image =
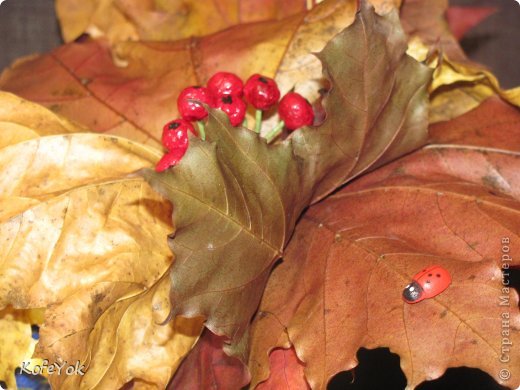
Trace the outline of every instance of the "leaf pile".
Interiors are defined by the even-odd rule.
[[[351,178],[418,147],[426,141],[426,85],[430,76],[429,70],[406,55],[406,38],[401,29],[395,12],[383,17],[376,15],[372,8],[364,5],[354,24],[330,41],[319,55],[324,64],[325,73],[334,86],[325,100],[327,119],[318,128],[302,128],[289,139],[270,146],[255,133],[243,128],[233,128],[222,112],[212,110],[207,126],[208,142],[194,141],[179,165],[164,175],[149,170],[142,172],[151,185],[175,204],[174,218],[176,231],[169,239],[170,246],[177,258],[172,267],[172,315],[203,315],[206,319],[206,326],[216,334],[223,334],[236,341],[244,332],[257,307],[270,271],[275,261],[280,257],[301,212],[309,203],[320,199]],[[377,59],[367,55],[374,50],[383,54]]]
[[[494,376],[505,366],[513,376],[502,384],[514,387],[520,385],[520,352],[512,348],[508,365],[500,363],[501,327],[506,312],[513,346],[520,342],[520,317],[516,290],[503,290],[500,257],[507,239],[514,268],[519,268],[520,202],[520,113],[512,104],[520,105],[519,90],[502,91],[493,75],[467,58],[446,23],[447,0],[374,0],[370,4],[353,0],[244,2],[227,1],[115,0],[100,1],[56,0],[64,38],[70,42],[48,54],[21,59],[0,75],[0,87],[31,101],[0,91],[0,379],[15,387],[14,368],[32,355],[51,360],[81,361],[87,368],[85,376],[50,376],[53,388],[240,388],[323,389],[335,373],[355,367],[358,348],[387,347],[399,355],[410,387],[441,376],[448,367],[475,366]],[[158,160],[162,125],[177,115],[175,101],[182,87],[203,83],[218,70],[233,71],[243,78],[257,72],[275,78],[283,94],[293,88],[312,100],[319,98],[323,114],[316,126],[304,128],[271,145],[249,129],[231,127],[224,113],[210,109],[206,142],[194,139],[181,163],[162,175],[151,169]],[[454,282],[443,294],[415,305],[404,304],[400,292],[418,270],[439,263],[450,271]],[[39,343],[31,339],[30,324],[41,324]],[[267,113],[264,132],[278,119],[276,113]],[[510,299],[507,308],[496,303],[503,293]]]

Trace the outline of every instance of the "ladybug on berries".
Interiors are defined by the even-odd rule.
[[[227,72],[217,72],[208,80],[207,87],[209,91],[215,98],[219,98],[230,95],[238,97],[242,97],[243,93],[243,83],[241,79],[233,73]]]
[[[402,294],[404,301],[408,303],[417,303],[425,299],[432,298],[438,295],[447,289],[451,283],[451,275],[447,270],[439,265],[435,265],[424,269],[413,277],[412,282],[405,287]]]
[[[225,112],[229,118],[231,125],[235,127],[241,124],[244,120],[246,112],[247,107],[244,101],[240,98],[235,96],[229,95],[222,97],[217,100],[216,108],[217,108]]]

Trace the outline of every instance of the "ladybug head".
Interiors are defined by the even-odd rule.
[[[417,282],[413,281],[411,282],[413,283],[408,284],[404,289],[402,294],[405,301],[410,302],[414,302],[418,301],[421,297],[423,293],[423,289],[422,288]]]

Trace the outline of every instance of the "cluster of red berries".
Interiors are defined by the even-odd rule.
[[[183,90],[177,100],[178,110],[182,118],[167,123],[163,129],[162,142],[167,152],[156,166],[156,171],[161,172],[178,163],[185,153],[188,147],[188,131],[204,140],[205,132],[203,120],[209,115],[203,104],[219,109],[226,113],[232,126],[244,125],[247,107],[246,101],[256,109],[256,117],[255,132],[260,133],[263,112],[275,106],[280,98],[280,92],[276,83],[273,79],[257,74],[252,75],[244,85],[241,79],[233,73],[225,72],[218,72],[208,80],[207,87],[197,86],[188,87]],[[299,94],[294,92],[289,92],[280,101],[278,105],[278,112],[281,122],[267,134],[266,138],[269,143],[279,135],[284,127],[291,131],[312,124],[314,120],[314,114],[311,104]],[[197,133],[190,122],[196,122],[198,129]]]

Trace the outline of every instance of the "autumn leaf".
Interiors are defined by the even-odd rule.
[[[59,130],[76,131],[75,126],[43,108],[5,93],[0,98],[7,103],[0,112],[0,129],[8,135],[19,126],[26,130],[27,140],[14,138],[0,149],[0,193],[1,204],[0,213],[0,309],[10,305],[16,309],[46,308],[45,317],[36,351],[39,357],[46,358],[52,363],[60,359],[70,362],[81,361],[87,368],[85,376],[49,376],[52,386],[80,387],[80,383],[117,388],[132,380],[165,386],[181,360],[197,339],[202,326],[201,319],[185,320],[179,319],[165,326],[159,325],[168,314],[170,304],[168,296],[171,286],[168,272],[173,258],[163,238],[173,228],[167,216],[172,212],[170,204],[153,191],[142,178],[129,175],[136,170],[154,165],[161,153],[125,139],[93,133],[71,133],[59,135],[47,135]]]
[[[328,118],[318,128],[304,128],[295,132],[290,139],[270,145],[249,129],[231,127],[225,113],[211,109],[207,127],[207,142],[194,140],[180,164],[163,175],[147,169],[142,173],[151,185],[174,204],[175,233],[169,237],[169,244],[177,259],[172,267],[172,316],[203,315],[206,319],[206,326],[216,334],[225,335],[236,341],[243,332],[257,307],[273,263],[279,258],[303,209],[312,201],[317,201],[351,178],[413,149],[426,141],[426,85],[430,76],[429,70],[406,55],[406,38],[400,28],[396,12],[383,17],[377,15],[365,2],[353,25],[330,41],[319,55],[324,64],[325,73],[332,83],[332,90],[324,102]]]
[[[57,13],[61,26],[62,34],[66,42],[72,41],[82,34],[87,33],[94,37],[105,36],[112,42],[131,40],[158,41],[169,41],[196,36],[208,35],[238,24],[275,19],[281,19],[306,10],[306,0],[272,0],[257,2],[220,0],[204,2],[190,0],[181,2],[173,0],[155,0],[151,1],[127,0],[90,1],[66,0],[56,0],[56,7]]]
[[[168,385],[168,389],[174,390],[178,389],[189,390],[194,390],[214,388],[219,389],[241,389],[249,383],[250,379],[246,366],[238,359],[227,355],[223,352],[224,338],[217,336],[207,330],[205,330],[196,345],[183,362],[176,372],[172,382]]]
[[[484,67],[469,60],[450,30],[446,16],[448,9],[448,0],[405,0],[401,9],[401,18],[404,28],[411,40],[408,54],[421,61],[425,61],[435,70],[432,83],[429,88],[430,96],[430,123],[434,123],[449,120],[461,115],[475,108],[489,97],[497,94],[516,106],[520,106],[520,87],[505,91],[501,89],[496,77]]]
[[[125,42],[115,45],[111,50],[108,41],[102,40],[70,43],[44,55],[19,60],[0,76],[0,88],[39,103],[93,131],[121,136],[159,148],[162,125],[178,115],[176,101],[181,90],[189,85],[204,84],[216,71],[231,71],[246,79],[254,72],[275,78],[283,94],[293,88],[311,100],[318,96],[322,78],[321,63],[312,53],[321,51],[330,39],[353,22],[357,6],[357,0],[327,0],[306,13],[300,13],[283,19],[239,25],[202,38],[193,38],[170,42]],[[382,11],[390,8],[388,1],[373,1]],[[266,122],[263,128],[268,129],[276,117]]]
[[[431,138],[431,142],[437,144],[445,144],[468,145],[480,147],[490,147],[515,152],[520,150],[520,116],[516,107],[508,104],[501,99],[495,96],[487,99],[475,109],[464,115],[447,122],[443,122],[437,123],[430,127],[429,131]]]
[[[10,93],[0,91],[0,131],[2,135],[0,139],[0,149],[9,145],[46,135],[53,135],[84,131],[84,129],[59,116],[39,105],[30,102]]]
[[[520,184],[519,148],[513,151],[484,146],[470,143],[432,145],[366,175],[307,211],[300,222],[280,264],[273,271],[251,330],[251,351],[249,367],[252,371],[252,387],[269,377],[268,353],[275,348],[293,346],[304,365],[305,376],[312,389],[324,389],[329,379],[339,371],[349,370],[357,365],[356,353],[359,348],[389,347],[391,351],[398,354],[410,389],[423,381],[438,378],[449,367],[466,366],[480,368],[505,385],[515,388],[520,384],[520,351],[511,349],[507,363],[500,362],[502,336],[516,345],[520,340],[520,318],[517,292],[502,285],[501,267],[519,267],[520,248],[514,243],[519,240]],[[453,280],[451,286],[437,297],[414,304],[406,304],[401,296],[404,287],[420,269],[438,263],[450,272]],[[495,123],[488,133],[507,131],[513,126],[508,120],[504,128],[500,117],[494,116]],[[508,381],[497,376],[501,369],[509,369],[512,376]],[[475,123],[475,112],[465,115],[467,128]],[[508,131],[512,139],[519,128],[520,113],[516,110],[515,131]],[[464,118],[452,122],[452,133],[456,135]],[[507,319],[509,334],[501,335],[502,324]],[[499,305],[501,296],[507,296],[508,306]],[[513,260],[501,260],[506,250]]]

